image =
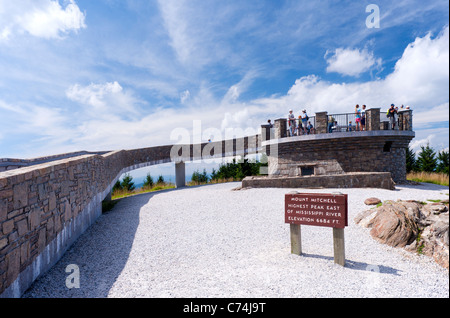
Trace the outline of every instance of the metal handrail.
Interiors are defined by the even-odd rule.
[[[356,118],[356,112],[350,113],[327,114],[327,133],[338,132],[352,132],[357,131]],[[380,125],[383,124],[388,127],[387,122],[389,122],[389,117],[386,116],[386,110],[380,112]],[[299,130],[298,127],[301,126],[301,118],[295,118],[296,128],[294,134],[296,136],[305,134],[303,130]],[[314,128],[312,131],[308,131],[307,134],[315,134],[318,132],[314,129],[316,128],[316,123],[315,116],[310,116],[308,121],[310,122]],[[286,118],[287,122],[287,136],[291,136],[291,130],[289,124],[289,120],[290,119]],[[397,117],[397,130],[401,126],[399,121],[399,117]],[[330,122],[330,119],[334,119],[334,123]],[[362,122],[360,125],[360,130],[362,130]],[[367,125],[367,122],[364,123]]]
[[[310,122],[312,126],[312,129],[306,129],[308,128],[303,129],[302,124],[302,119],[300,118],[295,118],[294,120],[296,124],[296,127],[294,131],[294,136],[307,135],[312,134],[316,134],[316,130],[315,129],[316,123],[315,116],[308,116],[308,122]],[[289,124],[289,119],[287,119],[287,136],[291,136],[291,130]]]

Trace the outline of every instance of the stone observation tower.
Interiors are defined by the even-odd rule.
[[[110,199],[112,187],[123,173],[147,166],[171,162],[175,163],[176,187],[185,187],[185,163],[196,160],[266,153],[268,157],[267,175],[259,177],[249,177],[243,180],[242,187],[378,187],[390,189],[398,182],[406,181],[406,165],[405,150],[414,135],[412,128],[412,111],[408,110],[399,113],[397,125],[392,131],[379,108],[366,110],[366,131],[354,131],[354,127],[348,125],[354,114],[328,114],[324,112],[317,113],[310,119],[315,129],[304,135],[288,136],[287,119],[276,119],[274,129],[263,125],[261,134],[257,135],[207,143],[170,145],[128,150],[93,152],[79,152],[32,159],[0,159],[0,297],[20,297],[32,283],[54,265],[71,245],[102,213],[102,201]]]
[[[392,130],[385,115],[380,115],[380,108],[366,110],[366,123],[364,131],[355,131],[357,127],[346,125],[354,118],[354,114],[344,114],[330,115],[326,112],[316,113],[314,133],[288,137],[287,119],[277,119],[272,129],[267,125],[262,125],[262,148],[268,155],[268,177],[250,177],[243,181],[243,187],[314,187],[337,188],[356,187],[393,188],[394,184],[406,181],[406,149],[415,135],[412,129],[412,110],[399,111],[395,128]]]

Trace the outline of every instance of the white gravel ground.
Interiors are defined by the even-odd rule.
[[[449,188],[435,185],[400,186],[394,191],[378,189],[294,189],[303,192],[329,193],[337,191],[349,194],[349,226],[345,229],[346,267],[334,264],[333,255],[332,228],[302,226],[303,256],[297,256],[290,253],[289,225],[284,223],[284,195],[293,189],[252,189],[233,191],[241,183],[227,183],[153,193],[122,199],[113,210],[103,215],[73,246],[57,264],[25,293],[24,297],[215,297],[291,298],[296,297],[449,297],[449,272],[435,264],[432,259],[380,244],[371,238],[369,231],[355,224],[353,218],[360,212],[369,208],[362,202],[369,197],[377,197],[383,200],[412,199],[425,201],[429,199],[448,199]],[[64,271],[69,264],[78,265],[80,272],[80,288],[67,288],[65,282],[69,274]]]

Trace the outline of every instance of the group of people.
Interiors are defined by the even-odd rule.
[[[389,127],[391,130],[398,129],[398,112],[404,110],[409,110],[410,108],[409,106],[403,107],[405,106],[401,105],[400,109],[393,104],[391,104],[391,105],[386,114],[386,115],[389,119]]]
[[[309,120],[309,116],[307,114],[306,109],[302,109],[302,114],[296,118],[292,110],[290,108],[287,120],[288,124],[288,129],[290,136],[298,136],[308,134],[315,134],[315,129]],[[339,126],[335,118],[331,114],[328,118],[328,133],[332,133],[334,131],[338,131],[338,129],[343,127],[347,131],[366,131],[366,104],[361,107],[357,104],[354,111],[355,119],[355,124],[354,126],[350,120],[347,127]],[[386,114],[389,119],[390,125],[390,129],[394,130],[398,125],[398,112],[402,110],[409,110],[411,107],[401,105],[400,109],[393,104],[392,103]],[[269,118],[268,123],[272,129],[272,122]]]
[[[306,109],[302,109],[302,114],[298,116],[298,122],[294,115],[292,109],[290,109],[289,112],[288,116],[288,120],[289,130],[290,136],[298,136],[313,133],[311,134],[315,134],[314,127],[309,120],[309,116],[307,114]]]

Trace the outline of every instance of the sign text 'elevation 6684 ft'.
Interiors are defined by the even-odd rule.
[[[285,222],[292,224],[308,225],[323,226],[337,228],[343,228],[348,225],[348,217],[347,194],[333,194],[311,193],[297,193],[295,194],[285,194]]]

